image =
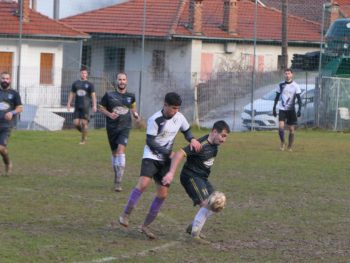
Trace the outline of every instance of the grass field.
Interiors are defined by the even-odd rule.
[[[197,211],[183,190],[177,177],[170,189],[170,195],[152,227],[159,238],[150,242],[137,231],[137,226],[142,223],[153,196],[154,185],[144,194],[131,218],[131,226],[127,229],[121,228],[116,222],[117,215],[121,213],[130,191],[137,182],[145,135],[145,131],[134,130],[131,134],[127,154],[127,166],[122,193],[112,192],[113,179],[109,148],[104,130],[91,131],[87,145],[79,145],[79,133],[73,130],[58,132],[15,131],[11,136],[9,148],[14,165],[14,174],[10,177],[0,176],[0,262],[169,262],[200,263],[211,262],[350,262],[350,134],[305,130],[297,130],[294,152],[279,152],[277,132],[233,133],[222,147],[212,172],[211,180],[217,189],[227,193],[228,204],[225,210],[209,219],[203,231],[212,243],[208,245],[194,245],[184,230]],[[185,144],[183,137],[178,137],[175,149]],[[204,134],[203,130],[194,132],[198,136]]]

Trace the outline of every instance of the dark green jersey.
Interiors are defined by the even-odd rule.
[[[181,149],[185,152],[187,159],[184,165],[181,173],[181,177],[186,176],[196,176],[204,178],[208,178],[210,174],[211,168],[214,162],[215,157],[217,156],[218,150],[218,145],[210,144],[207,139],[209,135],[205,135],[198,140],[202,145],[202,148],[200,152],[195,152],[195,149],[191,150],[189,145]]]
[[[17,106],[21,106],[22,104],[20,96],[18,92],[10,88],[6,89],[4,89],[0,88],[0,128],[7,128],[12,127],[14,119],[16,118],[14,118],[10,121],[6,120],[4,115],[8,112],[15,110]]]
[[[104,107],[107,111],[111,112],[115,112],[119,114],[119,117],[113,120],[106,116],[107,124],[107,128],[118,129],[131,128],[132,124],[131,114],[130,110],[135,106],[135,94],[127,92],[125,93],[120,93],[116,90],[112,91],[107,91],[101,100],[100,105]]]
[[[71,92],[72,92],[76,95],[75,98],[75,108],[78,109],[83,110],[87,110],[89,109],[91,105],[91,101],[92,97],[91,94],[95,92],[94,85],[90,82],[86,80],[76,80],[72,85]]]

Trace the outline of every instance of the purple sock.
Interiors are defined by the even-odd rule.
[[[285,141],[284,129],[279,129],[279,136],[282,143],[286,142]]]
[[[154,220],[157,216],[163,203],[165,199],[162,199],[158,197],[155,197],[152,203],[150,208],[143,225],[146,226],[150,225]]]
[[[142,193],[139,189],[135,188],[134,188],[131,193],[127,204],[124,210],[124,213],[128,215],[130,215],[133,209],[136,205],[138,201],[142,194]]]

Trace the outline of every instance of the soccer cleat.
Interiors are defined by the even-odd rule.
[[[87,141],[83,140],[79,142],[80,145],[84,145],[86,142]]]
[[[12,168],[13,166],[11,160],[9,163],[5,165],[5,175],[8,176],[12,175]]]
[[[283,151],[285,150],[285,145],[286,144],[282,143],[280,145],[280,150]]]
[[[211,244],[211,242],[206,240],[202,238],[198,235],[194,235],[196,236],[192,236],[192,240],[196,243],[202,245],[207,245]]]
[[[128,227],[129,223],[129,219],[127,215],[125,214],[124,214],[120,216],[119,219],[119,224],[125,227]]]
[[[190,234],[191,236],[192,234],[192,224],[189,224],[187,228],[186,229],[186,233]],[[199,237],[203,239],[207,238],[206,237],[204,234],[200,233],[199,232]]]
[[[115,186],[114,190],[116,191],[114,192],[121,192],[122,190],[121,184],[120,183],[116,183]]]
[[[145,236],[152,240],[156,238],[156,237],[147,226],[143,226],[143,225],[139,227],[139,231],[145,235],[147,235]]]
[[[290,152],[294,152],[293,151],[292,147],[288,147],[288,151]]]

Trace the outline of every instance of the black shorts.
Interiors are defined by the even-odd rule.
[[[163,186],[169,187],[169,185],[165,185],[161,182],[163,178],[169,170],[170,168],[171,161],[159,161],[147,158],[142,159],[142,160],[140,176],[145,176],[151,178],[153,178],[156,183]]]
[[[297,125],[297,117],[295,109],[291,110],[279,110],[279,121],[281,121],[285,122],[285,120],[288,125]]]
[[[73,119],[84,119],[89,121],[90,119],[90,110],[88,109],[75,108],[74,114],[73,115]]]
[[[0,128],[0,145],[4,146],[6,147],[8,143],[8,140],[10,136],[11,130],[11,128]]]
[[[130,129],[128,128],[123,129],[119,130],[111,129],[107,128],[108,142],[109,140],[110,147],[112,151],[116,150],[117,149],[119,144],[121,144],[125,146],[127,146],[129,135]]]
[[[185,189],[188,195],[193,201],[194,206],[198,205],[208,198],[213,191],[214,193],[214,188],[211,184],[207,179],[196,176],[188,176],[181,174],[180,179],[182,185]]]

